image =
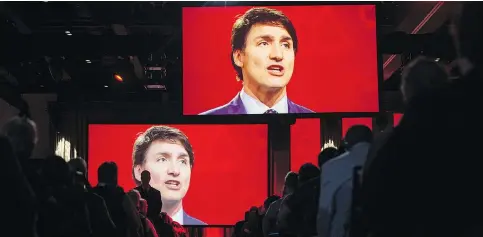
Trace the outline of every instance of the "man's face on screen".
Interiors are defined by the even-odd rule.
[[[191,174],[191,166],[189,156],[184,147],[178,142],[158,141],[154,141],[147,150],[145,160],[144,169],[149,171],[151,174],[151,178],[150,185],[161,192],[163,201],[169,202],[172,201],[181,201],[186,194],[189,187]]]
[[[293,47],[293,41],[286,29],[280,26],[257,24],[252,26],[247,35],[245,49],[237,55],[235,61],[238,66],[242,68],[243,78],[244,82],[255,85],[256,89],[267,90],[274,90],[284,88],[289,82],[293,73],[295,57],[295,53]]]

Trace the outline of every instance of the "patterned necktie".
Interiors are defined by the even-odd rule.
[[[268,110],[263,113],[266,114],[278,114],[278,112],[276,110],[272,109],[268,109]]]

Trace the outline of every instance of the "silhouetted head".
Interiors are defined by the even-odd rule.
[[[280,196],[274,195],[273,195],[269,197],[264,201],[264,205],[263,206],[266,211],[272,203],[280,199]]]
[[[15,116],[3,125],[1,132],[4,135],[10,140],[13,147],[15,153],[18,159],[23,160],[30,158],[37,142],[37,130],[35,122],[26,117]]]
[[[87,173],[87,165],[84,159],[80,158],[75,158],[68,161],[68,165],[69,165],[72,171],[80,175],[84,175],[84,177]]]
[[[140,210],[140,204],[141,196],[138,190],[132,189],[127,194],[131,201],[138,211]]]
[[[348,129],[346,133],[344,140],[346,148],[346,149],[350,150],[356,144],[365,142],[366,143],[372,143],[373,139],[373,134],[370,128],[364,125],[355,125]]]
[[[337,157],[339,155],[339,151],[335,148],[333,147],[329,147],[324,149],[319,153],[318,158],[318,167],[321,168],[325,163],[333,158]]]
[[[143,214],[145,216],[147,215],[148,205],[147,200],[141,198],[139,202],[140,204],[139,210],[141,214]]]
[[[99,166],[98,171],[98,182],[110,185],[116,185],[117,187],[118,175],[118,168],[116,163],[114,162],[104,162]]]
[[[302,184],[307,181],[316,177],[320,175],[320,169],[311,163],[306,163],[302,165],[299,170],[299,178],[298,176],[299,185]]]
[[[149,186],[149,183],[151,179],[150,172],[146,170],[144,170],[143,172],[142,170],[141,177],[141,184],[144,186]]]
[[[58,187],[71,187],[74,183],[74,177],[69,166],[66,161],[62,158],[58,156],[50,156],[45,159],[42,166],[41,172],[42,176],[46,182],[49,186]]]
[[[420,56],[412,61],[404,68],[401,79],[401,90],[403,98],[406,103],[416,96],[430,89],[434,88],[438,88],[442,86],[447,84],[449,80],[449,76],[444,67],[437,62],[426,57]]]
[[[297,188],[298,184],[298,176],[300,176],[296,173],[291,171],[289,171],[286,175],[285,177],[283,195],[285,195],[291,193]]]

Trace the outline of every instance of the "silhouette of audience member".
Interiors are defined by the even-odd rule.
[[[92,189],[93,191],[104,199],[112,219],[117,228],[117,236],[143,236],[142,224],[139,217],[138,212],[129,198],[125,193],[122,187],[118,186],[118,170],[117,165],[113,162],[105,162],[98,167],[98,185]]]
[[[254,237],[261,236],[262,234],[262,221],[258,211],[259,211],[257,207],[253,206],[254,207],[251,207],[248,213],[247,221],[243,224],[242,232],[242,236],[250,237]]]
[[[319,153],[318,158],[318,167],[321,169],[323,165],[324,164],[330,160],[338,156],[339,154],[339,152],[337,148],[331,147],[329,147],[324,149]]]
[[[147,201],[148,203],[148,213],[147,217],[153,220],[157,218],[158,218],[160,211],[161,213],[162,205],[161,195],[160,191],[150,186],[151,177],[150,172],[146,170],[145,170],[141,172],[141,185],[137,186],[135,189],[140,192],[141,197]]]
[[[404,103],[407,104],[413,99],[423,95],[430,90],[441,88],[448,85],[449,81],[449,75],[441,64],[433,60],[423,56],[419,56],[408,64],[403,70],[402,74],[400,91],[401,91]],[[388,128],[379,134],[375,139],[368,153],[367,161],[365,162],[363,174],[370,168],[370,164],[379,150],[391,136],[392,128]],[[386,117],[381,117],[377,120],[380,120]]]
[[[25,176],[15,154],[13,147],[7,137],[0,135],[0,160],[2,164],[2,168],[0,172],[1,176],[2,188],[5,190],[11,190],[14,192],[9,192],[2,195],[2,199],[5,204],[2,210],[2,227],[4,226],[15,232],[16,236],[37,236],[36,223],[38,208],[36,197]],[[7,228],[1,228],[5,230]]]
[[[413,97],[423,94],[427,91],[447,85],[449,81],[449,76],[444,67],[437,62],[428,58],[423,56],[420,56],[410,62],[403,70],[401,80],[401,92],[404,100],[407,104]]]
[[[92,233],[94,237],[109,236],[114,236],[116,233],[116,226],[112,220],[104,199],[100,196],[92,192],[92,188],[87,179],[86,172],[87,174],[87,166],[85,160],[81,158],[71,159],[68,163],[70,167],[74,174],[74,180],[76,188],[80,189],[84,196],[85,201],[88,209],[89,218],[91,225]]]
[[[142,199],[140,194],[138,190],[134,189],[128,192],[127,195],[130,199],[138,211],[143,229],[143,236],[145,237],[149,236],[153,237],[153,236],[157,237],[157,233],[154,227],[154,226],[149,220],[142,212],[141,200],[145,201],[147,200]]]
[[[320,182],[318,182],[318,176],[320,176],[320,169],[310,163],[306,163],[299,168],[298,187],[294,192],[283,199],[277,219],[280,234],[284,235],[311,236],[316,235],[316,225],[315,225],[317,214],[317,202],[318,204],[317,194],[320,188]]]
[[[15,116],[6,122],[1,129],[1,133],[9,139],[19,163],[22,167],[23,172],[30,184],[34,192],[38,196],[42,190],[43,184],[42,178],[38,175],[36,166],[32,164],[32,162],[30,159],[37,142],[37,131],[35,122],[24,116]]]
[[[355,167],[363,167],[371,144],[373,140],[373,135],[371,129],[363,125],[353,125],[347,132],[345,136],[344,141],[347,151],[343,154],[325,163],[322,167],[321,177],[320,181],[321,185],[319,200],[319,208],[317,218],[317,228],[318,236],[347,236],[349,232],[347,226],[350,220],[350,215],[352,199],[352,184],[353,172]]]
[[[154,221],[154,225],[159,236],[166,237],[176,237],[176,233],[172,223],[173,223],[173,221],[171,217],[164,212],[161,212],[158,219]]]
[[[263,219],[262,224],[263,236],[268,236],[272,234],[275,234],[279,232],[277,226],[277,218],[282,200],[288,195],[294,192],[298,185],[298,174],[294,172],[290,171],[285,177],[284,186],[282,193],[283,193],[283,197],[271,203],[267,210]]]
[[[144,236],[147,237],[157,237],[158,235],[153,223],[147,216],[148,206],[148,204],[146,200],[141,198],[139,201],[139,211],[142,222],[144,226],[145,231]]]
[[[2,134],[6,136],[10,141],[13,147],[15,153],[17,157],[20,161],[22,166],[25,160],[31,158],[32,153],[38,140],[37,135],[37,130],[35,122],[26,117],[22,117],[16,116],[6,122],[2,128]]]
[[[45,181],[45,189],[44,196],[40,198],[40,209],[37,229],[40,236],[50,237],[75,236],[91,236],[92,232],[85,202],[84,197],[74,186],[74,177],[68,165],[63,158],[56,156],[46,157],[43,163],[41,170],[41,175]]]
[[[482,131],[481,125],[482,117],[478,110],[483,107],[481,97],[483,56],[482,47],[483,37],[481,16],[483,15],[483,5],[466,1],[462,6],[461,16],[456,18],[450,28],[458,54],[457,63],[461,77],[450,82],[447,86],[430,90],[410,101],[401,120],[386,143],[379,151],[373,161],[369,170],[364,175],[362,186],[362,201],[366,232],[376,237],[381,236],[439,236],[469,236],[471,232],[481,228],[482,219],[481,205],[483,185],[479,176],[482,172],[481,159],[483,155],[481,151],[482,138],[473,134]],[[462,149],[462,147],[472,147],[475,149]]]

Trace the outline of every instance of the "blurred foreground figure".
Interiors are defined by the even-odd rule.
[[[459,18],[456,20],[452,32],[458,57],[457,61],[461,77],[445,86],[428,91],[411,99],[407,106],[404,116],[385,144],[377,153],[369,169],[364,173],[362,192],[363,218],[365,222],[365,232],[377,237],[382,236],[402,237],[412,236],[439,237],[443,236],[460,237],[474,236],[481,228],[483,221],[481,209],[482,189],[481,174],[483,170],[481,164],[482,150],[477,148],[483,144],[483,139],[479,134],[483,133],[481,112],[482,104],[482,58],[483,28],[482,19],[483,13],[481,4],[466,2]]]

